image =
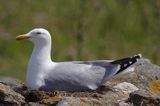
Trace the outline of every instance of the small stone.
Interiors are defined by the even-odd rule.
[[[33,102],[29,102],[29,103],[24,106],[46,106],[46,105]]]
[[[116,105],[121,106],[131,106],[131,105],[123,101],[120,102]]]
[[[132,92],[129,97],[128,102],[129,102],[135,106],[160,106],[160,97],[153,95],[149,92],[147,91],[141,90],[137,90],[139,91]]]
[[[128,94],[137,90],[139,89],[134,85],[130,83],[126,82],[121,82],[123,83],[120,83],[116,85],[113,87],[115,91],[120,91],[124,93],[124,94]]]
[[[0,84],[0,103],[1,103],[5,105],[21,105],[25,103],[25,98],[20,94],[11,89],[10,87],[1,83]]]

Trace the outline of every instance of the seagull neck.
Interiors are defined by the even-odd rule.
[[[45,61],[49,62],[53,61],[51,59],[51,43],[46,43],[48,44],[42,45],[38,44],[34,46],[33,53],[32,51],[31,61],[33,58],[34,62],[36,61],[39,62],[47,62]]]

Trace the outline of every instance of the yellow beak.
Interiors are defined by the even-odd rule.
[[[30,37],[24,34],[22,35],[20,35],[16,37],[16,40],[23,40],[31,38]]]

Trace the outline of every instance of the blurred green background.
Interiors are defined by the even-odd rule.
[[[27,66],[29,58],[32,52],[33,44],[28,41],[21,41],[19,42],[15,40],[15,37],[20,34],[26,33],[32,29],[38,27],[47,28],[45,29],[49,30],[52,36],[52,59],[55,61],[87,60],[114,59],[118,59],[123,57],[130,56],[137,53],[142,53],[143,56],[149,59],[156,64],[160,64],[160,0],[7,0],[0,0],[0,76],[11,76],[19,79],[24,80]]]

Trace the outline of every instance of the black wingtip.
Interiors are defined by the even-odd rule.
[[[120,69],[119,70],[116,74],[117,74],[128,68],[130,66],[135,63],[140,59],[142,58],[142,55],[140,54],[136,54],[138,55],[135,55],[131,57],[124,58],[119,60],[114,60],[116,61],[111,62],[111,64],[119,64],[120,65]]]
[[[138,54],[133,56],[134,57],[137,59],[138,59],[142,58],[142,54]]]

